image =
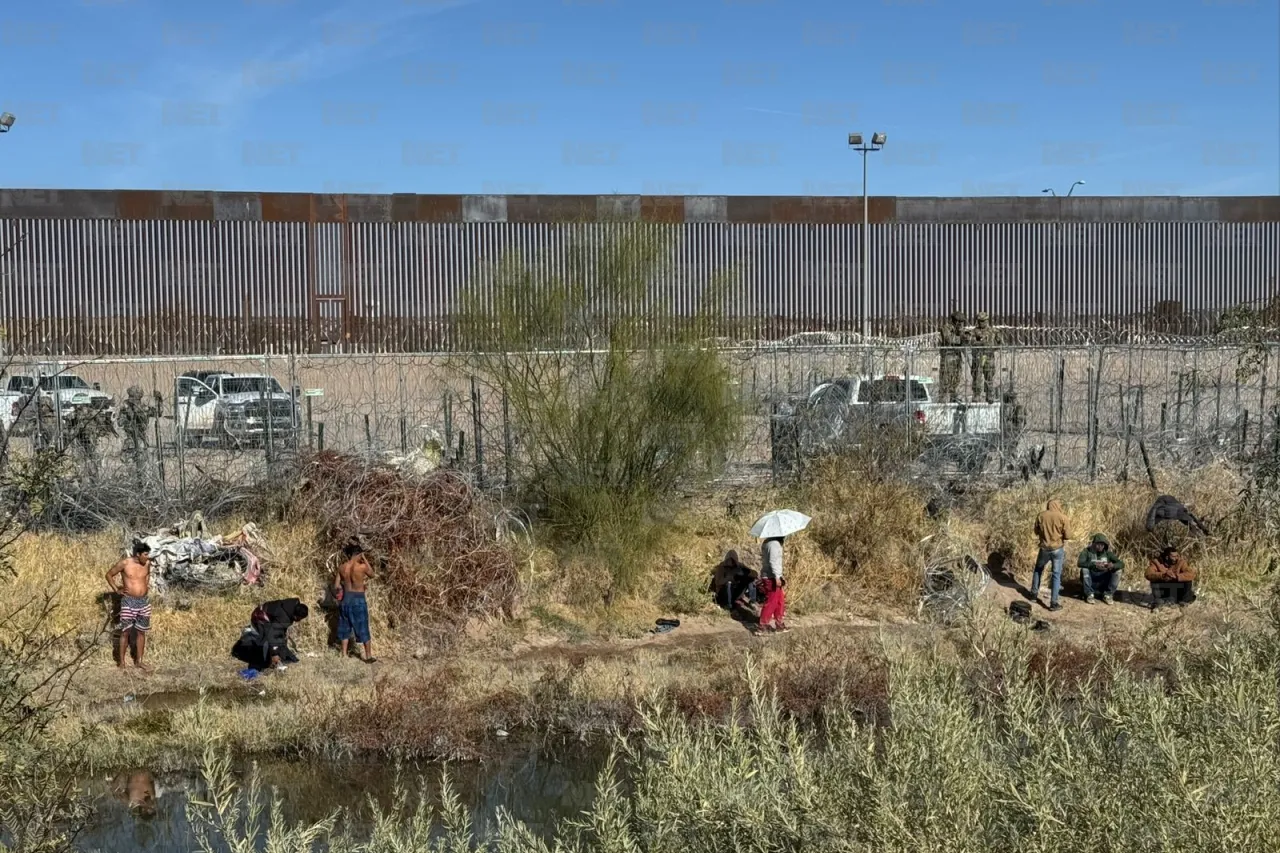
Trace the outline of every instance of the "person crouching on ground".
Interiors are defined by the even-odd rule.
[[[1194,583],[1196,579],[1196,572],[1190,567],[1185,558],[1175,547],[1170,546],[1164,548],[1160,554],[1149,562],[1146,578],[1151,584],[1152,603],[1150,609],[1155,610],[1166,604],[1176,604],[1183,606],[1195,601]]]
[[[751,592],[757,579],[756,572],[741,562],[735,550],[729,550],[720,564],[714,568],[708,590],[713,596],[718,606],[729,612],[745,611],[750,603]]]
[[[789,630],[785,625],[785,580],[783,570],[783,536],[764,540],[761,547],[762,563],[762,574],[757,586],[766,598],[760,614],[759,625],[762,631],[770,633],[781,633]]]
[[[259,623],[264,642],[264,656],[271,667],[279,667],[283,664],[296,663],[298,659],[289,646],[289,629],[309,616],[309,608],[297,598],[268,601],[251,617],[251,621]]]
[[[1093,603],[1100,597],[1103,603],[1111,604],[1119,585],[1120,574],[1124,567],[1124,561],[1112,551],[1111,544],[1106,536],[1100,533],[1093,536],[1089,546],[1080,553],[1077,564],[1080,569],[1085,603]]]
[[[308,617],[308,607],[297,598],[268,601],[255,609],[250,616],[250,626],[232,648],[232,655],[254,669],[281,668],[286,664],[298,662],[298,658],[289,645],[288,631],[296,624]]]
[[[352,541],[343,550],[343,561],[334,580],[334,594],[339,603],[338,639],[341,643],[341,654],[345,660],[349,651],[349,643],[352,638],[363,645],[364,661],[371,664],[376,662],[371,653],[371,641],[366,593],[368,580],[374,579],[373,570],[360,545]]]
[[[1059,500],[1049,500],[1044,511],[1037,517],[1034,528],[1039,544],[1039,548],[1032,579],[1029,598],[1038,602],[1043,572],[1046,566],[1051,568],[1049,611],[1061,610],[1059,599],[1065,555],[1065,545],[1070,539],[1069,521]]]
[[[150,574],[149,559],[150,548],[144,541],[135,541],[131,550],[131,555],[117,562],[106,575],[107,584],[113,593],[121,596],[119,623],[117,627],[120,633],[118,666],[123,669],[128,659],[131,633],[135,638],[135,665],[144,670],[151,669],[144,662],[146,646],[146,636],[149,631],[152,609],[148,599]]]

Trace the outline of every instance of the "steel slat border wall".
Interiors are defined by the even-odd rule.
[[[564,225],[544,222],[390,223],[325,223],[67,220],[11,220],[10,234],[23,234],[0,263],[5,286],[0,308],[7,350],[35,354],[250,352],[309,350],[318,331],[317,298],[345,298],[345,327],[352,339],[332,342],[348,348],[425,351],[448,348],[447,321],[485,264],[513,252],[527,262],[546,257],[550,268],[563,274],[570,228],[595,239],[617,226],[606,223]],[[1005,323],[1087,325],[1100,322],[1136,330],[1207,332],[1211,314],[1240,303],[1262,301],[1280,294],[1280,223],[1147,222],[1055,223],[898,223],[871,225],[869,270],[873,329],[880,334],[915,334],[930,331],[949,310],[986,311]],[[860,224],[695,222],[671,225],[676,233],[670,276],[654,285],[655,302],[676,315],[691,316],[717,277],[729,275],[721,311],[723,334],[740,339],[775,338],[803,331],[857,332],[862,311]]]

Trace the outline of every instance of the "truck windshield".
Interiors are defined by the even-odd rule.
[[[79,389],[89,390],[90,386],[80,377],[70,374],[63,374],[55,376],[40,376],[40,388],[45,391]]]
[[[898,403],[906,401],[906,379],[875,379],[862,381],[859,386],[858,403]],[[928,397],[924,384],[916,380],[910,380],[911,402],[928,402]]]
[[[236,394],[255,393],[262,394],[283,393],[283,389],[274,378],[260,377],[228,377],[222,379],[222,393],[227,394]]]

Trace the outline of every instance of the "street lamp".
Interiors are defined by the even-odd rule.
[[[1084,185],[1086,181],[1078,180],[1072,184],[1067,194],[1067,198],[1071,196],[1076,186]],[[1051,188],[1046,188],[1041,192],[1050,194],[1055,197],[1057,197],[1057,193]]]
[[[14,123],[15,121],[15,115],[5,112],[0,114],[0,133],[8,132]]]
[[[870,339],[868,263],[869,259],[869,230],[867,168],[867,155],[882,148],[886,141],[886,134],[877,132],[872,134],[869,145],[865,144],[861,133],[849,133],[848,142],[851,149],[861,154],[863,161],[863,177],[862,181],[863,197],[862,294],[862,340],[864,344]]]

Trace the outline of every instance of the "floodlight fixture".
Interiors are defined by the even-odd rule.
[[[7,112],[0,113],[0,133],[8,132],[16,120],[14,114]]]

